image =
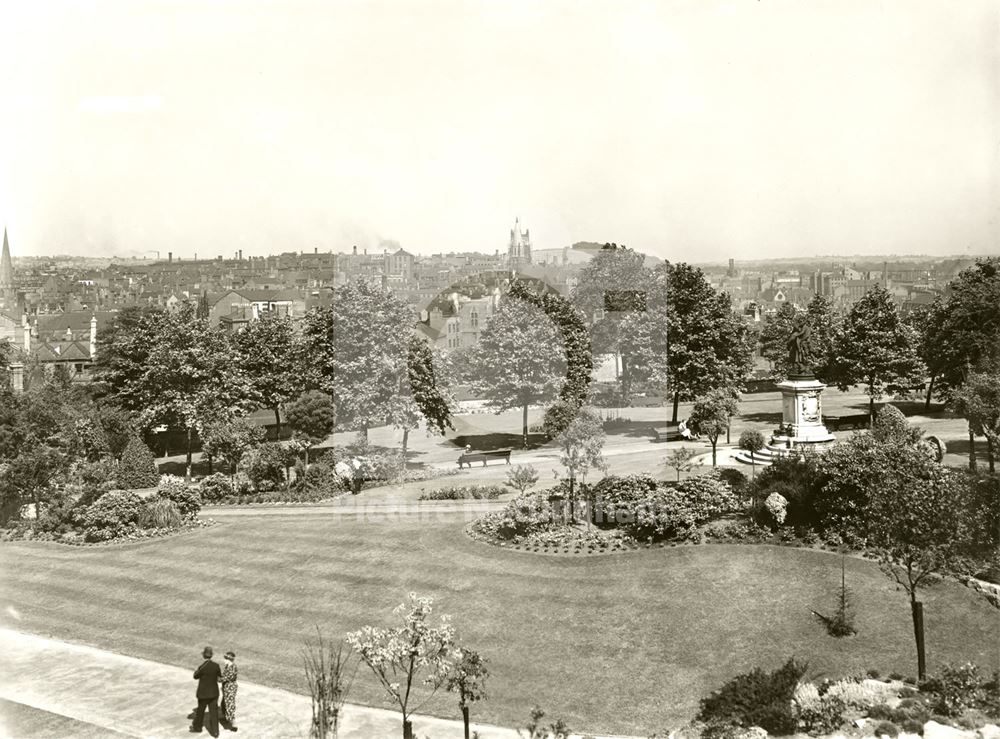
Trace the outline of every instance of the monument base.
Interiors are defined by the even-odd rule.
[[[793,375],[776,385],[782,394],[783,423],[772,437],[772,447],[791,449],[806,447],[821,450],[833,444],[837,439],[825,426],[822,422],[821,395],[827,386],[811,375]]]

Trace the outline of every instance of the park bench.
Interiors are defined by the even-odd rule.
[[[870,418],[866,412],[865,414],[859,414],[836,417],[826,417],[824,420],[827,425],[834,430],[841,431],[851,429],[856,430],[869,428]]]
[[[680,424],[668,423],[666,426],[654,428],[653,433],[656,441],[665,441],[678,440],[682,439],[678,426]]]
[[[496,459],[501,459],[505,460],[506,464],[510,464],[511,449],[502,449],[499,450],[463,453],[458,460],[458,465],[461,470],[466,463],[471,468],[473,462],[481,462],[485,467],[488,461]]]

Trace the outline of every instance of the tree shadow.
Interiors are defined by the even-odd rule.
[[[966,437],[965,439],[954,439],[945,441],[946,453],[960,455],[968,457],[970,450],[970,445],[969,441]],[[988,460],[988,448],[985,440],[976,439],[975,448],[978,463],[986,463]]]
[[[782,423],[783,415],[781,412],[752,412],[748,413],[740,413],[739,416],[742,420],[758,423],[764,423],[778,425]]]
[[[463,448],[468,445],[475,451],[493,451],[501,449],[524,449],[522,434],[494,432],[494,433],[461,435],[453,437],[448,440],[458,448]],[[546,445],[550,440],[543,434],[528,434],[528,449],[537,449]]]

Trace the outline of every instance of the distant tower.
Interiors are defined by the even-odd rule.
[[[17,297],[7,232],[5,227],[3,239],[2,254],[0,257],[0,307],[9,310],[13,310],[16,306],[16,299]]]
[[[530,236],[529,230],[521,231],[519,223],[519,219],[516,219],[514,228],[510,231],[510,241],[508,247],[508,265],[512,270],[519,265],[532,263]]]

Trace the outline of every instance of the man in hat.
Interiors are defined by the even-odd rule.
[[[208,731],[212,737],[219,737],[219,717],[218,713],[219,683],[222,674],[220,666],[212,660],[213,652],[212,647],[204,647],[203,654],[204,662],[194,671],[194,679],[199,681],[196,693],[198,704],[192,726],[188,729],[192,733],[201,733],[203,726],[206,706],[209,710]]]

